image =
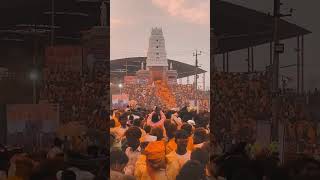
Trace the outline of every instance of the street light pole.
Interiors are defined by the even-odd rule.
[[[197,52],[199,51],[197,49],[195,53],[193,53],[193,56],[195,56],[195,105],[197,108],[197,112],[199,111],[198,104],[198,90],[197,83],[198,75],[198,71],[197,71],[199,66],[198,65],[198,55],[201,55],[201,51]]]
[[[118,86],[120,91],[120,95],[122,95],[122,89],[123,85],[120,83]]]

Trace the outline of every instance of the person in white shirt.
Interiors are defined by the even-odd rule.
[[[134,175],[135,167],[136,162],[141,154],[140,141],[141,136],[142,134],[139,128],[135,126],[132,126],[127,130],[125,134],[127,142],[128,147],[125,150],[125,152],[129,159],[129,161],[124,169],[125,174],[133,176]]]
[[[62,146],[62,142],[59,138],[55,138],[54,141],[54,145],[49,151],[47,154],[47,158],[49,159],[53,159],[58,156],[62,154],[63,154]]]
[[[131,177],[134,178],[131,176],[126,175],[122,172],[124,172],[124,168],[125,168],[129,160],[128,156],[122,151],[120,150],[112,150],[110,153],[110,180],[122,180],[127,179]]]

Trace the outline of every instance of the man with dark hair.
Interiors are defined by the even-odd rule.
[[[133,124],[131,125],[138,127],[140,130],[142,134],[142,137],[146,135],[146,134],[145,130],[141,128],[141,121],[143,121],[139,118],[137,118],[133,120]]]
[[[140,139],[142,134],[139,127],[133,126],[127,130],[125,134],[127,143],[127,145],[124,149],[125,152],[129,159],[129,161],[127,165],[124,170],[125,174],[128,175],[134,175],[135,165],[136,162],[141,153],[140,143]]]
[[[193,129],[192,125],[188,124],[189,123],[184,123],[181,127],[181,129],[185,130],[187,132],[188,136],[188,144],[187,149],[190,151],[194,150],[193,149],[193,142],[192,133]]]
[[[167,126],[166,130],[166,134],[168,139],[167,141],[166,148],[166,154],[168,154],[172,151],[175,151],[177,149],[177,145],[175,141],[175,134],[177,130],[177,125],[176,125],[172,123],[171,123]]]
[[[137,126],[133,126],[129,128],[128,128],[124,135],[126,135],[124,136],[128,139],[129,138],[133,138],[140,139],[142,135],[142,133],[140,129],[141,128],[135,127]]]
[[[193,142],[194,146],[193,148],[201,148],[206,141],[207,141],[208,137],[207,131],[203,128],[199,128],[195,129],[193,138]]]
[[[141,126],[141,122],[140,118],[136,118],[135,120],[134,118],[132,125],[135,126],[140,127]]]
[[[113,132],[115,133],[117,139],[122,139],[127,129],[128,129],[127,124],[127,117],[126,115],[122,115],[119,117],[120,125],[121,126],[114,128]]]
[[[157,137],[157,141],[159,141],[163,139],[164,138],[163,134],[163,130],[161,128],[157,127],[156,128],[152,128],[151,131],[151,133],[149,133],[153,136],[156,136]]]
[[[175,141],[177,145],[177,146],[176,150],[172,151],[166,156],[168,165],[167,167],[167,171],[170,177],[176,177],[179,172],[181,168],[190,158],[191,152],[187,150],[188,140],[188,135],[186,131],[182,130],[178,130],[175,135]]]
[[[151,126],[147,125],[144,126],[144,130],[148,135],[151,131]]]
[[[114,150],[110,152],[110,180],[121,180],[125,179],[125,175],[126,176],[123,172],[123,171],[129,160],[126,154],[120,150]]]
[[[196,148],[191,154],[191,155],[190,159],[196,161],[197,161],[202,164],[203,169],[201,170],[205,173],[206,172],[206,168],[208,164],[210,156],[209,158],[209,152],[201,148]]]
[[[205,176],[202,170],[203,168],[203,167],[198,161],[190,160],[184,164],[176,178],[176,180],[203,180],[204,175]]]

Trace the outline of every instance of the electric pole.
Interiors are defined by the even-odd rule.
[[[279,157],[282,164],[284,162],[285,136],[285,126],[286,122],[280,121],[279,114],[279,110],[281,107],[281,98],[279,94],[279,55],[284,52],[284,44],[280,44],[279,26],[280,18],[283,17],[287,16],[291,16],[291,14],[281,14],[280,10],[281,6],[282,5],[281,0],[274,0],[274,35],[273,39],[274,43],[274,54],[272,68],[273,75],[272,76],[273,107],[272,109],[273,113],[273,123],[272,121],[273,129],[273,133],[272,138],[273,140],[277,140],[279,143],[279,153],[280,157]]]
[[[198,65],[198,56],[201,55],[201,51],[197,52],[199,51],[197,49],[195,53],[193,53],[193,56],[195,56],[195,86],[194,84],[195,88],[195,93],[194,91],[195,95],[195,106],[198,107],[198,94],[197,89],[198,89],[197,85],[198,73],[197,71],[199,66]]]
[[[276,45],[279,45],[279,28],[280,12],[280,8],[281,4],[280,0],[274,0],[274,37],[273,36],[274,42],[274,52],[273,69],[273,84],[272,88],[273,92],[277,92],[278,91],[279,81],[279,52],[277,49],[278,46]]]

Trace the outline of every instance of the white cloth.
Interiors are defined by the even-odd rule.
[[[187,123],[193,126],[197,125],[196,124],[195,121],[191,120],[188,120]]]
[[[203,143],[199,143],[201,144],[194,144],[194,149],[197,148],[203,148],[201,147],[205,144]]]
[[[135,166],[138,159],[141,154],[141,148],[139,147],[134,151],[133,152],[131,147],[128,147],[125,152],[128,157],[129,160],[125,168],[124,167],[124,172],[127,176],[128,175],[134,176]]]
[[[147,134],[144,139],[144,142],[153,142],[157,140],[157,138],[158,137]]]

